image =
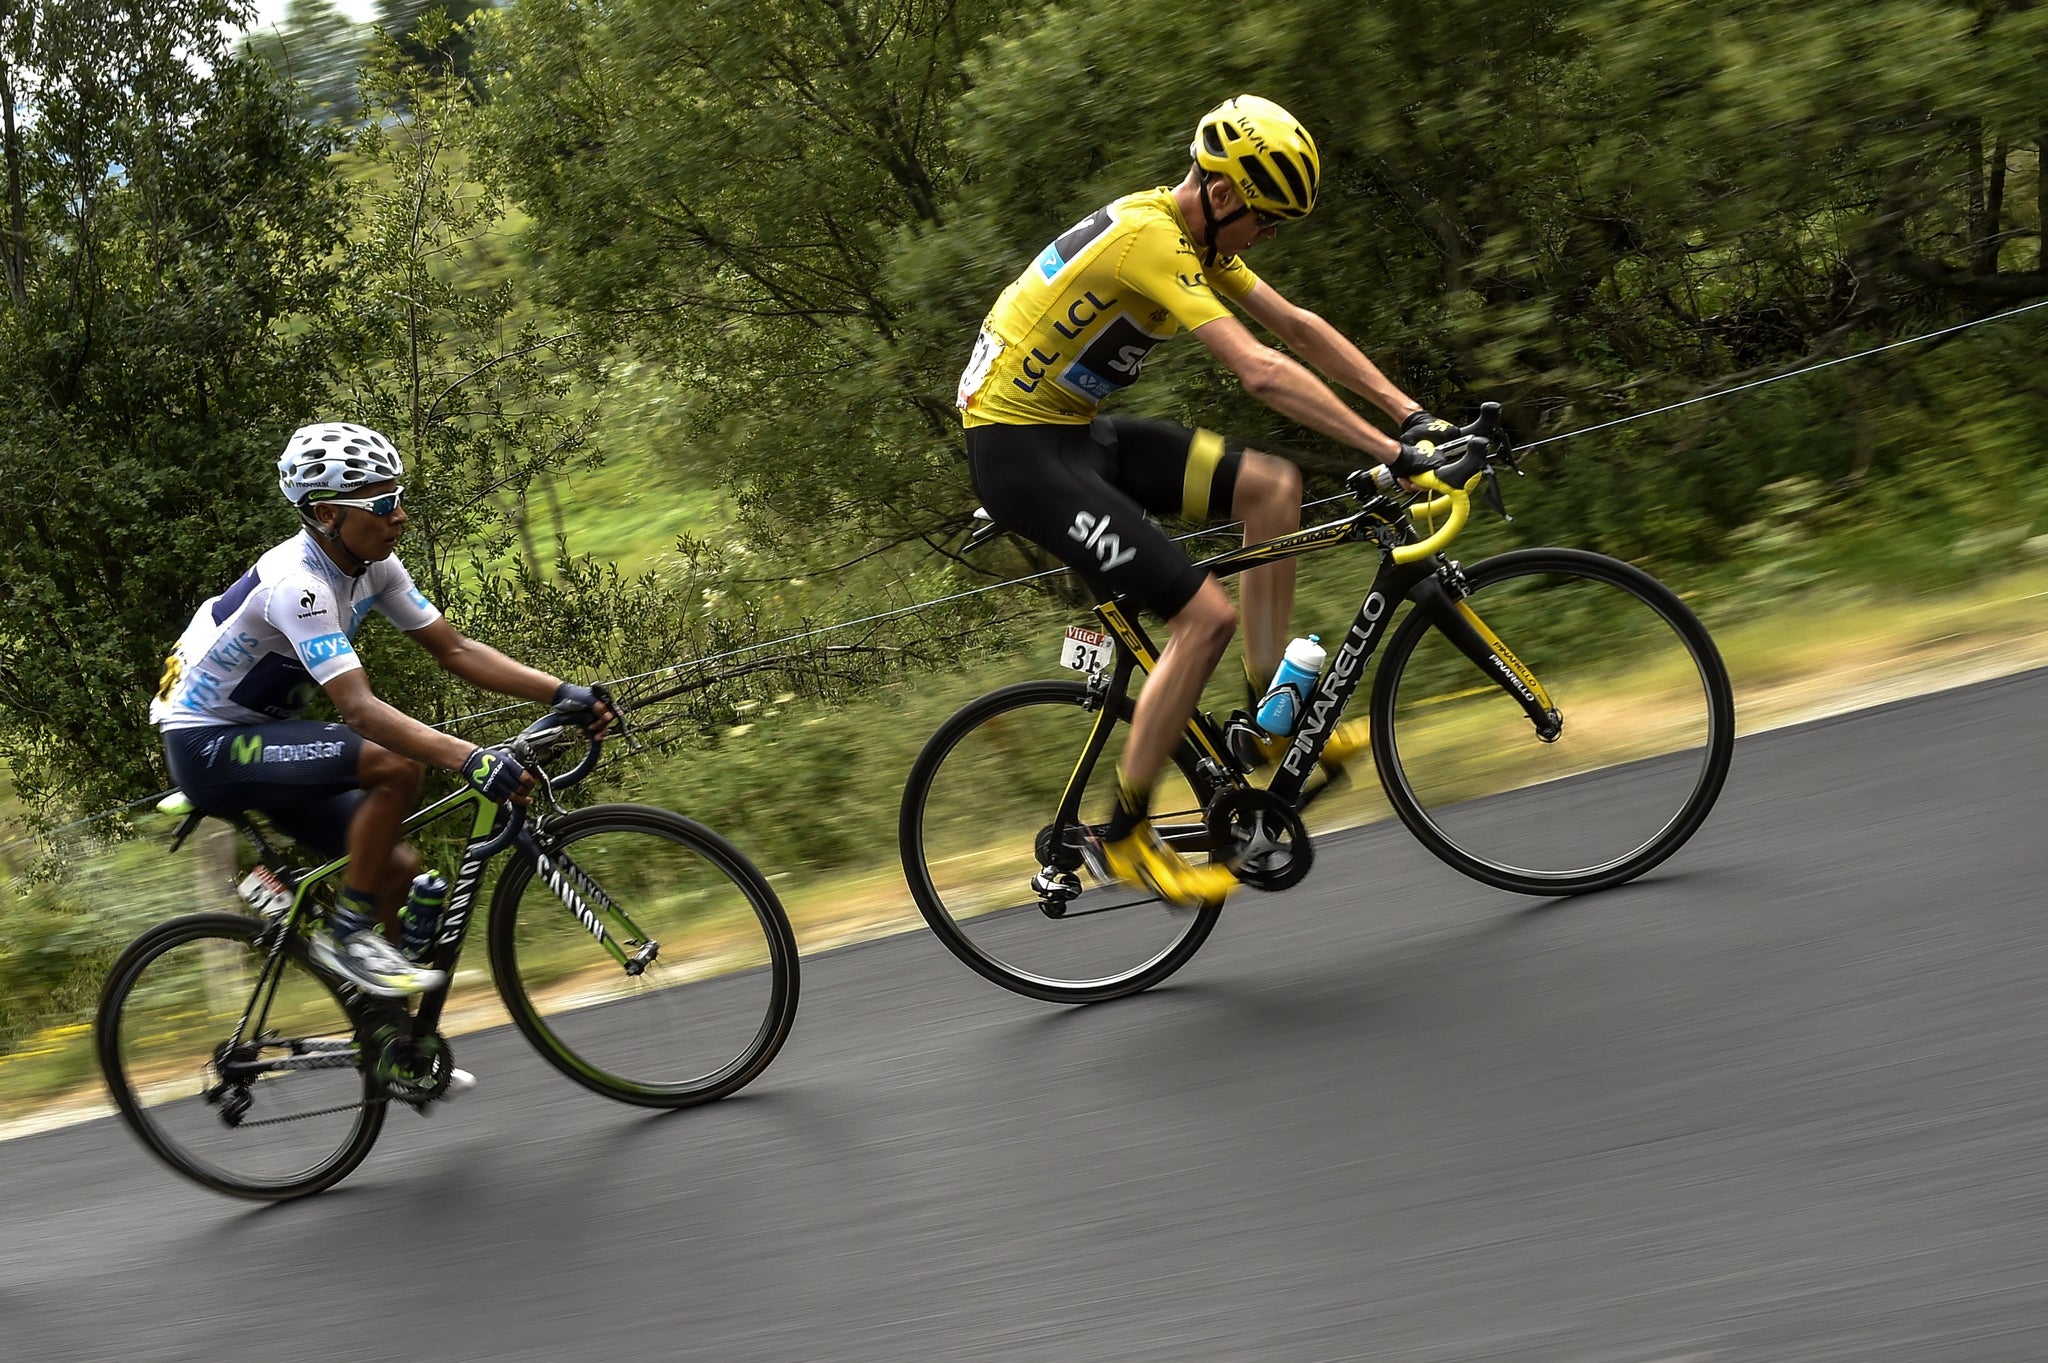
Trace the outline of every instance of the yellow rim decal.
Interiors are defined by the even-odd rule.
[[[1490,630],[1465,600],[1456,602],[1457,610],[1475,630],[1497,658],[1530,689],[1541,706],[1548,711],[1556,708],[1544,688],[1534,675],[1504,643]]]
[[[1183,514],[1190,519],[1201,520],[1208,517],[1210,496],[1215,470],[1226,452],[1223,437],[1206,429],[1197,429],[1193,434],[1184,473]]]

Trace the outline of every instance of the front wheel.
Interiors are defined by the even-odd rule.
[[[793,1024],[799,993],[798,953],[792,928],[769,882],[737,849],[706,827],[669,811],[637,804],[596,805],[551,820],[534,833],[545,866],[523,851],[506,866],[492,900],[489,951],[497,987],[516,1026],[549,1062],[579,1084],[615,1100],[645,1106],[675,1109],[728,1096],[758,1076],[778,1053]]]
[[[1085,684],[1037,680],[1005,687],[974,700],[947,720],[921,750],[906,783],[899,821],[899,852],[914,902],[945,947],[979,974],[1018,993],[1052,1002],[1093,1002],[1138,992],[1161,982],[1185,964],[1206,940],[1221,913],[1219,902],[1194,910],[1176,908],[1152,893],[1095,879],[1080,857],[1081,822],[1058,818],[1070,781],[1082,782],[1079,819],[1105,817],[1114,795],[1116,762],[1129,731],[1131,701],[1124,699],[1107,746],[1092,764],[1077,769],[1100,708]],[[1188,857],[1206,859],[1210,841],[1198,792],[1207,787],[1185,742],[1155,788],[1152,821],[1164,840]],[[1045,894],[1035,878],[1070,876],[1069,890]]]
[[[259,1200],[284,1200],[318,1192],[345,1177],[366,1157],[379,1133],[386,1109],[382,1092],[360,1057],[354,1023],[335,983],[309,966],[296,939],[273,951],[277,928],[236,914],[206,913],[171,920],[144,933],[118,957],[105,983],[95,1025],[99,1062],[122,1118],[151,1151],[184,1176],[219,1192]]]
[[[1431,852],[1464,874],[1496,887],[1534,895],[1570,895],[1624,884],[1660,863],[1696,833],[1719,795],[1730,764],[1735,736],[1733,693],[1711,635],[1677,595],[1634,566],[1593,552],[1536,548],[1492,557],[1464,571],[1470,591],[1457,612],[1511,654],[1555,718],[1539,726],[1511,690],[1531,684],[1492,679],[1445,635],[1425,609],[1413,609],[1390,638],[1372,695],[1372,745],[1380,777],[1396,813]]]

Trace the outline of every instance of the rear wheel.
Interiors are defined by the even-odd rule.
[[[1632,565],[1598,554],[1559,548],[1499,554],[1467,569],[1468,606],[1547,693],[1561,724],[1547,742],[1522,706],[1415,609],[1393,633],[1376,678],[1372,701],[1372,744],[1380,777],[1395,811],[1430,851],[1468,876],[1501,888],[1537,896],[1583,893],[1628,882],[1663,861],[1697,832],[1723,787],[1734,744],[1734,704],[1728,675],[1709,633],[1677,595]]]
[[[619,1101],[653,1107],[680,1108],[729,1096],[764,1071],[790,1033],[798,1001],[798,953],[793,933],[773,888],[738,850],[707,828],[672,812],[638,804],[592,806],[550,821],[534,835],[552,869],[539,876],[532,856],[521,853],[506,866],[492,900],[489,947],[497,987],[517,1027],[550,1063],[581,1085]],[[593,922],[629,957],[624,965],[589,930]]]
[[[971,702],[946,721],[921,751],[906,783],[899,823],[900,852],[914,902],[943,944],[982,976],[1026,996],[1057,1002],[1092,1002],[1142,991],[1168,978],[1192,957],[1216,925],[1221,903],[1192,910],[1178,908],[1147,892],[1095,878],[1079,854],[1082,824],[1057,822],[1056,813],[1097,718],[1099,703],[1085,684],[1037,680],[1000,689]],[[1208,860],[1210,847],[1194,754],[1183,744],[1154,791],[1153,823],[1166,841],[1192,860]],[[1116,762],[1128,734],[1129,698],[1107,746],[1085,773],[1080,818],[1105,818],[1114,795]],[[1033,881],[1050,873],[1073,876],[1073,896],[1047,898]]]
[[[171,920],[143,934],[117,959],[104,986],[95,1031],[101,1069],[123,1119],[151,1150],[178,1172],[216,1191],[252,1199],[283,1200],[321,1191],[347,1175],[367,1156],[381,1128],[386,1108],[378,1085],[361,1061],[354,1024],[335,984],[306,963],[294,938],[274,957],[269,949],[276,927],[234,914],[202,914]]]

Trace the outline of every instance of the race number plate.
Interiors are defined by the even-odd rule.
[[[1065,632],[1060,660],[1062,667],[1085,672],[1101,671],[1109,662],[1111,650],[1110,641],[1106,634],[1080,626],[1068,626]]]

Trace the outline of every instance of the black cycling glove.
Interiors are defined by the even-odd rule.
[[[611,710],[611,696],[604,686],[584,687],[565,681],[560,683],[555,693],[553,703],[554,712],[574,719],[577,725],[587,732],[594,728],[598,721],[595,708],[600,702]]]
[[[1410,480],[1418,474],[1434,470],[1440,462],[1433,452],[1426,452],[1404,439],[1397,455],[1387,466],[1396,477]]]
[[[505,802],[520,792],[526,768],[504,747],[479,748],[472,751],[462,767],[462,775],[472,788],[494,802]]]
[[[1440,444],[1459,435],[1460,429],[1449,422],[1436,417],[1425,410],[1418,410],[1403,420],[1398,432],[1398,439],[1405,445]]]

